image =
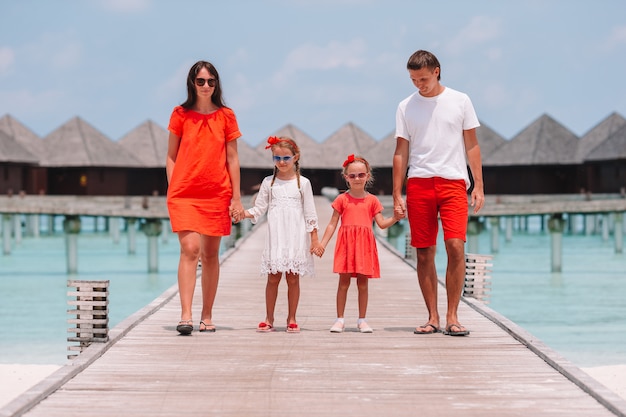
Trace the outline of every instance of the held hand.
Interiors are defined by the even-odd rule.
[[[398,220],[399,220],[406,217],[406,205],[402,197],[396,197],[398,198],[394,198],[394,218]]]
[[[320,244],[316,244],[318,245],[312,245],[311,249],[311,253],[321,258],[323,255],[325,251],[324,247]]]
[[[245,218],[245,211],[240,201],[236,201],[238,202],[233,202],[229,208],[229,214],[235,223],[237,223],[243,219]]]

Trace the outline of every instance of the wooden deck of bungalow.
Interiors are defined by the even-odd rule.
[[[379,248],[382,279],[371,281],[368,319],[375,333],[362,335],[356,331],[356,289],[351,286],[346,314],[347,331],[339,335],[328,332],[335,317],[336,275],[332,273],[332,248],[328,247],[326,257],[316,260],[316,278],[302,277],[298,316],[301,334],[285,333],[286,298],[284,281],[277,301],[276,332],[264,334],[255,332],[256,324],[264,319],[264,278],[259,277],[258,266],[265,235],[265,225],[260,225],[223,258],[214,318],[218,332],[178,336],[174,328],[179,318],[179,299],[175,287],[110,331],[111,342],[91,346],[70,363],[0,410],[0,416],[14,415],[55,417],[84,416],[358,416],[568,416],[626,416],[626,402],[559,356],[521,328],[475,300],[464,299],[460,307],[461,322],[472,331],[468,337],[451,337],[440,334],[413,335],[413,328],[427,319],[413,266],[381,244]],[[322,231],[330,215],[330,206],[324,198],[316,197]],[[195,326],[199,320],[200,294],[199,287],[194,302]],[[445,288],[440,287],[440,309],[445,312]]]

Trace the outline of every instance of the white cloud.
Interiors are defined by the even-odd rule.
[[[608,39],[607,44],[610,50],[621,45],[626,45],[626,26],[622,26],[618,27],[614,27]]]
[[[151,5],[151,0],[102,0],[100,3],[102,8],[113,12],[124,13],[135,13],[144,11],[148,9]]]
[[[29,90],[17,90],[15,91],[0,91],[0,103],[10,103],[10,107],[5,109],[0,107],[0,114],[8,113],[15,114],[22,114],[28,116],[27,118],[37,119],[37,114],[55,113],[67,106],[66,96],[61,92],[54,90],[39,91],[36,93]]]
[[[356,68],[362,66],[365,62],[363,55],[367,49],[366,42],[361,39],[355,39],[349,42],[343,42],[333,41],[329,42],[327,46],[323,47],[310,43],[306,43],[296,48],[288,54],[281,69],[273,77],[275,83],[282,84],[288,80],[294,74],[303,70],[328,70],[340,68]]]
[[[14,51],[10,48],[6,47],[0,47],[0,75],[7,73],[13,65],[15,61],[15,55]]]
[[[174,98],[171,102],[173,108],[181,96],[183,101],[187,98],[186,81],[189,70],[194,63],[190,61],[181,64],[170,77],[158,85],[156,96],[159,101],[171,100]]]
[[[482,44],[495,39],[501,34],[501,19],[484,16],[475,16],[470,21],[468,25],[461,29],[459,33],[447,43],[446,49],[451,53],[455,54]]]
[[[62,45],[55,51],[51,59],[52,66],[58,69],[67,69],[72,68],[79,64],[82,53],[82,49],[81,45],[77,42],[70,42],[70,43]]]
[[[233,54],[228,57],[228,65],[235,67],[239,65],[244,65],[250,61],[250,55],[247,49],[240,47]]]
[[[489,48],[484,51],[484,56],[490,61],[498,61],[502,58],[503,54],[503,50],[499,47],[492,47],[494,48]]]
[[[503,85],[499,83],[492,83],[484,87],[481,94],[485,103],[492,108],[497,108],[507,103],[511,95]]]
[[[21,53],[28,60],[39,63],[45,62],[55,69],[66,70],[76,67],[80,62],[82,55],[82,43],[70,33],[46,33],[34,42],[25,46]]]

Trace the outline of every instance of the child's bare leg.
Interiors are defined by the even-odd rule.
[[[359,318],[362,319],[366,318],[367,309],[368,303],[368,278],[359,274],[357,277],[358,296]]]
[[[288,287],[288,313],[287,324],[293,324],[297,323],[296,316],[297,309],[300,295],[299,276],[298,274],[286,273],[286,279]]]
[[[336,300],[337,312],[337,318],[344,318],[346,302],[347,302],[347,295],[349,287],[351,282],[351,278],[350,274],[339,274],[339,280]]]
[[[266,323],[273,326],[274,320],[274,312],[278,294],[278,290],[279,284],[283,273],[277,273],[275,274],[268,274],[268,277],[266,287]]]

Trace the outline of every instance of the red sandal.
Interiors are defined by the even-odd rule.
[[[300,329],[297,323],[291,323],[287,325],[286,332],[289,333],[299,333],[300,331]]]
[[[275,330],[274,328],[271,324],[263,322],[260,322],[257,328],[257,332],[272,332]]]

